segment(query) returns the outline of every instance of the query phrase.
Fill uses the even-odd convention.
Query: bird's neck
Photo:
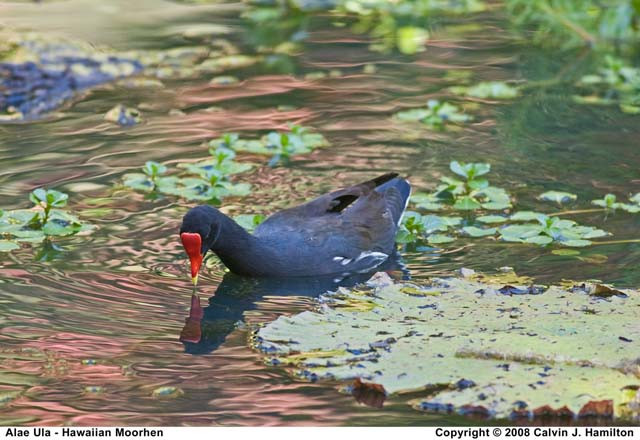
[[[220,222],[220,231],[214,243],[210,248],[232,272],[239,274],[245,274],[254,273],[270,259],[268,255],[269,251],[260,240],[248,232],[229,217],[222,215]]]

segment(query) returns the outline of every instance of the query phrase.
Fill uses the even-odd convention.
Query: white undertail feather
[[[409,186],[409,194],[405,202],[405,204],[400,217],[396,226],[399,227],[402,222],[402,221],[411,196],[412,190],[411,186]]]

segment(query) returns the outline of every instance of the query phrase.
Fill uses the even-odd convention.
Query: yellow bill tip
[[[198,282],[198,275],[194,276],[196,277],[192,277],[192,281],[194,286],[196,286]]]

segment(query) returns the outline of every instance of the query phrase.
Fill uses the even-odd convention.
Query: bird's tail
[[[394,220],[396,224],[400,223],[403,214],[408,204],[411,193],[411,186],[407,180],[396,175],[375,188],[377,192],[384,194],[388,206],[392,214]],[[382,176],[380,177],[390,176],[389,175]]]

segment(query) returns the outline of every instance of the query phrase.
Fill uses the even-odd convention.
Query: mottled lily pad
[[[596,296],[579,289],[511,284],[511,273],[489,277],[434,279],[426,286],[395,284],[352,292],[342,289],[337,293],[321,296],[319,309],[290,316],[282,316],[258,330],[254,340],[255,346],[269,357],[271,363],[292,367],[296,377],[307,380],[355,380],[378,385],[388,394],[411,391],[424,393],[424,397],[409,402],[418,409],[480,415],[498,418],[551,414],[561,410],[570,415],[585,415],[601,404],[612,410],[598,414],[626,418],[638,416],[638,408],[631,405],[628,390],[640,386],[637,357],[640,347],[636,309],[640,306],[640,295],[637,291],[618,290],[626,295]],[[352,301],[362,302],[363,295],[372,306],[366,310],[348,308]],[[437,295],[413,295],[405,293],[408,288]]]

